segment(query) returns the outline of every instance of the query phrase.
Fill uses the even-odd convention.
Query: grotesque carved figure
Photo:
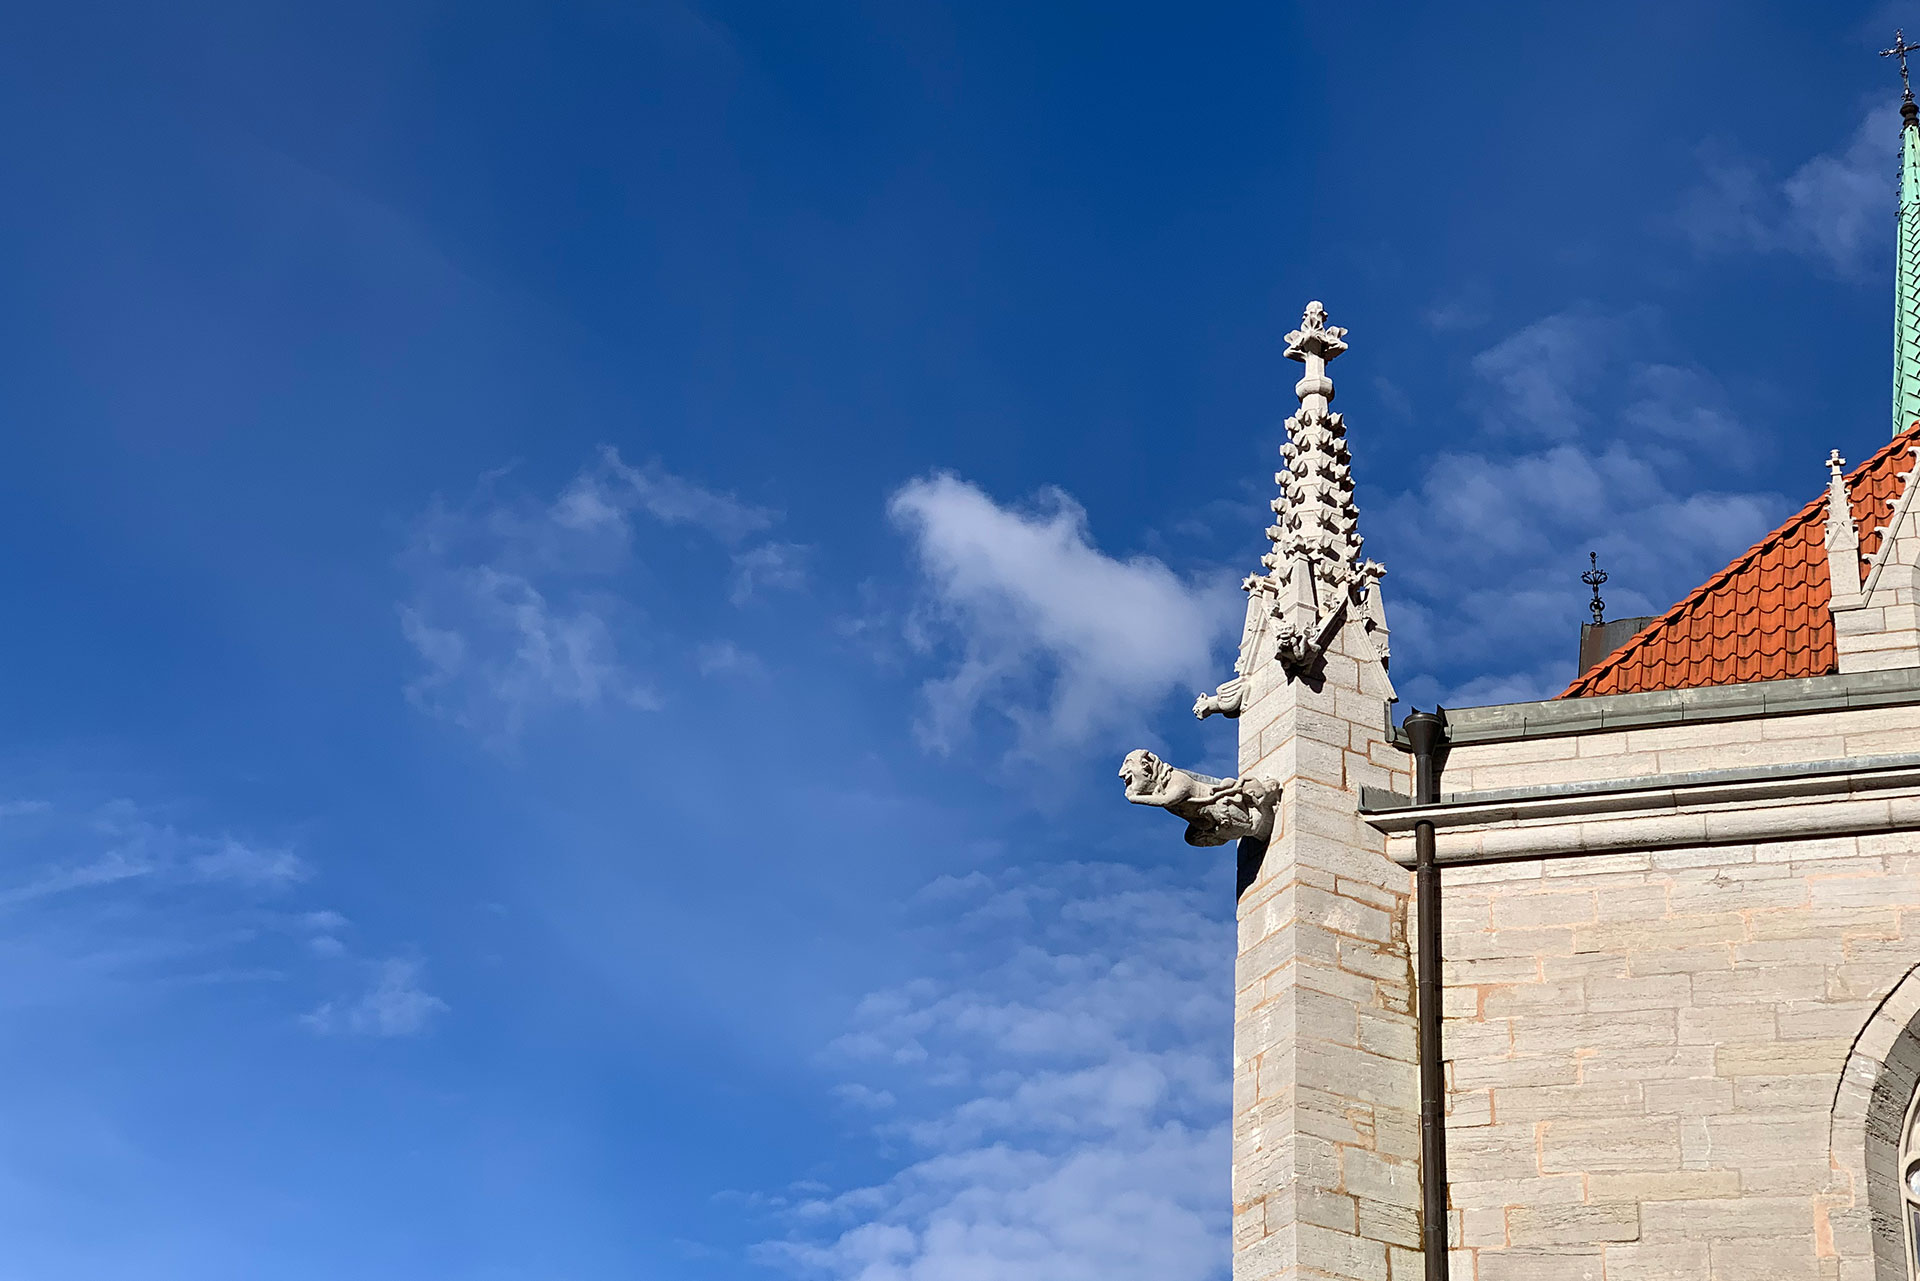
[[[1195,846],[1215,846],[1246,838],[1264,841],[1271,837],[1280,784],[1255,778],[1218,779],[1171,766],[1144,749],[1128,753],[1118,773],[1125,782],[1125,797],[1132,803],[1163,808],[1189,822],[1185,840]]]
[[[1192,708],[1196,719],[1204,720],[1207,716],[1217,714],[1236,719],[1244,709],[1247,696],[1246,677],[1236,676],[1224,682],[1211,694],[1199,694],[1196,698]]]
[[[1237,719],[1248,702],[1251,674],[1258,661],[1258,647],[1274,616],[1273,584],[1270,579],[1255,574],[1245,579],[1241,586],[1249,596],[1242,636],[1234,666],[1235,676],[1222,684],[1211,694],[1200,694],[1193,705],[1194,715],[1200,720],[1214,713]]]

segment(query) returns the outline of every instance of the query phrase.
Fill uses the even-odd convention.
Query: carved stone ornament
[[[1824,546],[1829,560],[1830,602],[1836,609],[1865,604],[1861,590],[1862,560],[1859,549],[1859,538],[1844,470],[1846,463],[1838,450],[1832,450],[1827,463],[1830,474],[1827,519],[1824,534]]]
[[[1193,706],[1194,717],[1204,720],[1208,715],[1219,714],[1236,719],[1245,708],[1249,694],[1249,682],[1259,658],[1260,646],[1277,614],[1272,581],[1262,576],[1254,575],[1243,581],[1242,588],[1249,595],[1243,631],[1233,669],[1236,676],[1221,684],[1213,693],[1198,696]]]
[[[1162,808],[1189,822],[1185,840],[1195,846],[1217,846],[1241,839],[1269,840],[1282,787],[1276,782],[1255,778],[1218,779],[1169,765],[1145,749],[1129,752],[1118,773],[1125,782],[1125,796],[1131,803]]]
[[[1342,416],[1329,408],[1335,392],[1326,364],[1346,351],[1345,329],[1327,324],[1325,307],[1314,301],[1305,310],[1300,328],[1288,334],[1286,356],[1306,366],[1295,390],[1300,409],[1286,421],[1287,439],[1280,452],[1286,468],[1274,478],[1282,493],[1270,503],[1276,520],[1266,531],[1272,549],[1261,559],[1265,570],[1242,583],[1250,600],[1234,677],[1194,703],[1195,716],[1238,716],[1245,706],[1256,666],[1277,659],[1290,679],[1310,675],[1343,623],[1356,620],[1383,665],[1390,660],[1390,641],[1379,583],[1384,567],[1363,556],[1346,429]]]

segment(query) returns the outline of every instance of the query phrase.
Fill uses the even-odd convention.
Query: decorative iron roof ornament
[[[1592,596],[1588,606],[1593,616],[1593,626],[1604,625],[1604,611],[1605,603],[1600,593],[1600,587],[1608,581],[1609,575],[1597,566],[1597,552],[1590,551],[1590,569],[1581,574],[1581,581],[1591,588]]]

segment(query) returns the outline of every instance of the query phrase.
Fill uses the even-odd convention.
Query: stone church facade
[[[1286,352],[1303,366],[1262,570],[1247,578],[1248,614],[1234,675],[1194,709],[1238,724],[1239,777],[1210,779],[1136,751],[1122,768],[1128,800],[1175,812],[1195,845],[1237,843],[1240,868],[1233,1094],[1233,1279],[1337,1278],[1343,1281],[1633,1281],[1648,1279],[1911,1281],[1920,1276],[1920,479],[1920,121],[1910,95],[1904,108],[1894,435],[1851,470],[1833,453],[1814,501],[1678,603],[1586,668],[1557,699],[1397,718],[1380,566],[1363,558],[1345,433],[1326,366],[1346,350],[1345,335],[1312,303]]]

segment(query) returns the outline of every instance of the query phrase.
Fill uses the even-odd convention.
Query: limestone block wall
[[[1832,1218],[1864,1206],[1864,1193],[1832,1166],[1829,1121],[1842,1067],[1875,1006],[1920,959],[1920,839],[1898,834],[1818,842],[1617,855],[1458,869],[1446,875],[1446,1048],[1449,1082],[1449,1155],[1459,1243],[1475,1256],[1475,1281],[1515,1278],[1870,1277],[1872,1272],[1840,1270]]]
[[[1273,663],[1257,669],[1253,699],[1240,719],[1241,770],[1283,783],[1274,840],[1256,865],[1243,869],[1236,976],[1233,1115],[1233,1281],[1276,1281],[1295,1278],[1389,1281],[1419,1276],[1419,1135],[1416,1042],[1406,929],[1410,874],[1386,858],[1386,839],[1356,814],[1361,786],[1408,788],[1407,759],[1387,739],[1388,686],[1380,663],[1357,627],[1340,631],[1314,682],[1290,679]]]
[[[1668,725],[1509,742],[1462,745],[1450,751],[1442,785],[1449,792],[1526,787],[1890,755],[1920,751],[1920,703],[1906,705]]]
[[[1466,1259],[1454,1276],[1479,1281],[1795,1278],[1876,1281],[1862,1125],[1842,1086],[1843,1070],[1873,1076],[1863,1032],[1920,962],[1920,832],[1910,831],[1649,850],[1453,867],[1444,872],[1445,1025],[1453,1234]],[[1902,706],[1456,748],[1442,784],[1448,792],[1896,754],[1920,750],[1920,709]],[[1907,984],[1920,1011],[1920,978]]]

